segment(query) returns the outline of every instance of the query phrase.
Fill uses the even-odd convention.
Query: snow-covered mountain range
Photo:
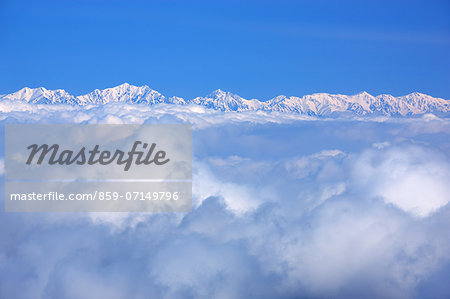
[[[53,90],[48,90],[42,87],[33,89],[26,87],[16,92],[5,95],[0,95],[0,101],[19,101],[34,104],[100,105],[118,102],[122,103],[152,105],[157,104],[196,105],[211,109],[228,112],[249,111],[273,111],[314,116],[329,116],[347,114],[356,115],[414,116],[427,113],[448,116],[450,112],[450,101],[415,92],[404,96],[395,97],[387,94],[373,96],[365,92],[354,95],[349,95],[318,93],[301,97],[292,96],[288,97],[282,95],[266,101],[260,101],[256,99],[247,100],[237,95],[219,89],[204,97],[198,97],[188,100],[178,97],[166,97],[147,86],[135,86],[125,83],[118,86],[101,90],[97,89],[87,95],[74,96],[61,89]]]

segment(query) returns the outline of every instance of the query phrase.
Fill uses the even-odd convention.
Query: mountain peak
[[[131,89],[132,90],[139,88],[139,87],[132,85],[129,84],[125,82],[126,83],[123,83],[114,87],[108,88],[104,90],[111,90],[126,91]]]
[[[240,101],[244,99],[238,95],[232,93],[228,91],[220,90],[222,89],[218,89],[214,91],[206,96],[208,98],[216,99],[221,100],[236,100]]]
[[[212,98],[224,96],[232,93],[225,91],[224,91],[220,89],[217,89],[215,90],[209,94],[208,93],[207,97],[211,97]]]
[[[103,89],[105,90],[109,90],[126,91],[145,90],[152,90],[149,86],[145,85],[139,86],[133,85],[126,82],[124,83],[123,83],[114,87]]]
[[[372,95],[365,91],[363,91],[358,93],[354,96],[361,96],[365,97],[369,96],[372,97]]]
[[[114,88],[127,89],[131,87],[135,87],[137,86],[133,86],[126,82],[123,83],[115,87],[112,88]]]
[[[414,92],[413,92],[405,96],[423,97],[430,97],[427,95],[416,91]]]
[[[151,89],[146,85],[138,87],[127,83],[124,83],[115,87],[100,90],[96,90],[88,94],[76,97],[80,104],[104,104],[112,102],[118,102],[154,104],[164,102],[165,98],[163,95],[156,91]]]

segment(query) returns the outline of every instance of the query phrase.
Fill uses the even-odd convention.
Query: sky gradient
[[[175,95],[187,98],[205,95],[218,88],[236,93],[246,98],[269,99],[281,94],[299,96],[319,92],[354,94],[364,90],[374,95],[388,93],[398,96],[417,91],[450,100],[450,5],[448,1],[221,1],[71,1],[0,1],[0,94],[10,93],[26,86],[53,89],[62,88],[75,95],[118,85],[124,82],[136,85],[147,85],[168,96]]]

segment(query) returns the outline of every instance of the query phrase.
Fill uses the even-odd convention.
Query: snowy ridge
[[[26,87],[14,93],[0,96],[0,101],[20,101],[35,104],[46,104],[89,105],[101,105],[118,102],[122,103],[151,105],[160,104],[196,105],[211,109],[227,112],[254,111],[272,111],[313,116],[330,116],[346,114],[357,115],[412,116],[428,113],[433,113],[446,116],[450,111],[450,101],[415,92],[404,96],[396,97],[386,94],[373,96],[365,92],[354,95],[349,95],[318,93],[301,97],[288,97],[281,95],[265,102],[254,99],[248,100],[234,94],[219,89],[204,97],[198,97],[188,100],[178,97],[167,97],[145,85],[138,87],[125,83],[118,86],[101,90],[97,89],[85,95],[74,96],[61,89],[53,90],[48,90],[42,87],[33,89]]]

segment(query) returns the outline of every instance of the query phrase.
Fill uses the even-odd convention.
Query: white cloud
[[[357,161],[353,170],[356,181],[372,196],[381,196],[385,202],[393,205],[417,217],[426,217],[445,205],[450,201],[450,164],[445,156],[438,151],[421,147],[413,146],[406,147],[397,147],[379,151],[369,150],[363,153]]]
[[[379,142],[377,143],[373,143],[373,147],[378,149],[382,149],[391,145],[390,144],[389,142]]]
[[[198,162],[194,170],[193,185],[193,193],[194,205],[199,206],[204,199],[213,196],[222,198],[230,210],[239,215],[256,209],[263,201],[267,201],[268,197],[260,190],[244,184],[239,184],[230,182],[222,181],[216,178],[213,173],[210,172],[207,166]]]
[[[434,283],[426,280],[448,281],[450,260],[449,155],[448,135],[450,131],[447,120],[415,120],[327,121],[298,120],[296,116],[261,113],[225,113],[204,109],[163,105],[150,107],[113,104],[100,107],[39,106],[0,102],[1,122],[90,123],[144,123],[189,122],[194,124],[194,162],[193,211],[189,213],[117,213],[25,214],[0,212],[0,298],[46,297],[51,298],[105,297],[128,298],[199,298],[386,297],[393,298],[416,297],[447,297],[449,290],[444,288],[431,293]],[[4,186],[0,184],[0,194],[4,194]]]

